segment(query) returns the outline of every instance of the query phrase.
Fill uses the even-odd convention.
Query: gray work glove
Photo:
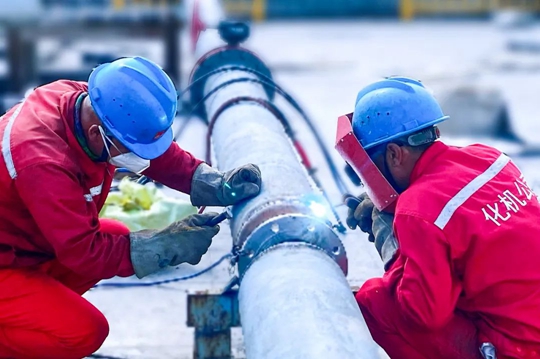
[[[131,261],[137,277],[141,278],[158,271],[168,266],[175,266],[185,262],[194,265],[200,262],[201,258],[207,251],[212,241],[212,239],[219,231],[219,226],[208,226],[207,223],[218,215],[217,213],[208,213],[202,214],[192,215],[180,221],[174,223],[162,230],[144,230],[130,233],[130,243]]]
[[[393,231],[393,222],[394,216],[388,213],[382,212],[377,209],[369,198],[365,192],[357,198],[355,197],[346,197],[345,203],[349,209],[346,222],[349,227],[354,230],[358,226],[364,232],[369,234],[368,240],[374,243],[377,250],[383,261],[385,270],[389,268],[393,262],[395,254],[398,248],[398,244]]]
[[[221,172],[211,167],[203,162],[196,170],[193,176],[190,195],[191,203],[195,206],[229,206],[237,203],[241,201],[259,195],[261,188],[261,173],[259,167],[253,164],[248,164],[237,168],[227,172]]]
[[[359,197],[347,196],[345,199],[345,203],[348,208],[348,213],[347,217],[346,222],[350,229],[355,230],[358,226],[364,233],[370,233],[370,240],[372,243],[371,237],[372,219],[371,219],[374,206],[373,202],[369,198],[366,193],[362,193]]]

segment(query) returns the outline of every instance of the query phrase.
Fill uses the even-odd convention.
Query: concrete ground
[[[535,28],[510,31],[500,29],[488,22],[415,22],[411,23],[350,21],[346,22],[278,22],[257,24],[252,27],[252,37],[247,45],[262,57],[272,69],[277,82],[290,91],[313,118],[321,132],[328,147],[332,150],[337,116],[352,111],[356,94],[360,88],[371,81],[392,75],[407,75],[421,79],[436,91],[451,82],[481,82],[501,89],[508,100],[515,130],[529,142],[540,142],[537,132],[539,126],[536,97],[540,86],[540,75],[535,66],[540,64],[540,55],[531,54],[519,55],[506,52],[506,42],[512,38],[532,39],[540,32]],[[227,263],[223,264],[205,275],[189,281],[157,287],[122,289],[95,289],[84,296],[105,313],[110,323],[110,336],[98,353],[125,358],[166,359],[192,358],[193,331],[186,327],[186,291],[191,290],[219,289],[225,285],[229,277]],[[348,255],[350,272],[348,278],[351,285],[361,285],[367,278],[382,275],[382,267],[376,251],[363,234],[349,231],[343,238]],[[223,224],[221,232],[200,264],[194,267],[185,264],[147,279],[152,280],[185,275],[206,267],[230,250],[231,240],[227,226]],[[306,128],[296,117],[293,123],[308,149],[337,205],[340,201],[340,195],[332,184],[322,158]],[[203,157],[205,128],[199,121],[193,121],[178,143],[198,156]],[[540,184],[537,157],[517,160],[522,164],[529,181]],[[240,332],[235,331],[234,345],[237,358],[243,358]],[[189,71],[193,60],[188,58],[183,65],[185,72]],[[345,217],[345,208],[337,207],[340,213]],[[338,162],[339,156],[334,152],[334,157]],[[123,281],[136,281],[130,278]]]

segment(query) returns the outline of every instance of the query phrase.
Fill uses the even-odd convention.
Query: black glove
[[[219,231],[219,226],[208,226],[207,223],[218,215],[217,213],[208,213],[202,214],[192,215],[180,221],[174,223],[162,230],[146,230],[130,233],[130,244],[131,260],[137,277],[142,278],[157,271],[168,266],[175,266],[186,262],[193,265],[199,263],[202,257],[208,250],[213,238]]]
[[[357,198],[351,197],[345,198],[345,203],[349,209],[347,220],[347,224],[351,229],[355,229],[358,225],[362,231],[369,234],[368,240],[374,243],[377,250],[383,261],[386,271],[393,262],[394,256],[398,248],[398,244],[393,231],[393,222],[394,216],[388,213],[379,211],[368,197],[365,192]]]
[[[261,188],[261,173],[259,167],[253,164],[248,164],[237,168],[227,172],[221,172],[203,163],[198,167],[193,176],[190,196],[191,202],[194,206],[226,206],[233,205],[245,199],[257,196],[260,192]]]

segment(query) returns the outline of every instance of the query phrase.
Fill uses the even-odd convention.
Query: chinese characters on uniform
[[[498,200],[491,204],[487,204],[482,210],[486,220],[491,220],[495,225],[500,226],[502,222],[508,221],[511,218],[512,214],[518,213],[521,208],[527,205],[527,204],[532,198],[537,196],[527,184],[522,174],[522,176],[514,182],[515,188],[506,190],[498,195]]]

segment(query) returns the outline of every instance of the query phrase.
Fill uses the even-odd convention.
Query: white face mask
[[[134,173],[139,174],[145,170],[150,166],[150,161],[142,158],[131,152],[126,153],[122,153],[116,156],[112,157],[107,145],[106,148],[110,158],[108,162],[113,165],[120,168],[124,168]],[[120,152],[121,152],[115,144],[104,133],[104,131],[100,125],[99,129],[105,144],[107,140],[112,146],[113,146]]]
[[[111,157],[108,162],[116,167],[125,168],[131,172],[139,174],[145,170],[150,166],[150,161],[143,159],[131,152]]]

